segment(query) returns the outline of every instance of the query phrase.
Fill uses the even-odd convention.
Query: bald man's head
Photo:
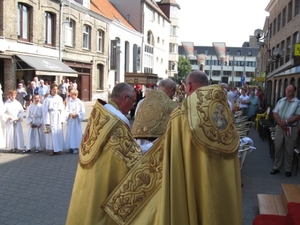
[[[208,84],[208,79],[206,73],[200,70],[195,70],[193,71],[187,75],[186,82],[186,92],[188,96],[192,94],[195,90],[203,86],[207,86]]]

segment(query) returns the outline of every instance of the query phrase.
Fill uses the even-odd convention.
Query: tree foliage
[[[178,69],[178,80],[185,80],[186,76],[192,71],[192,67],[188,59],[184,58],[183,56],[179,56]]]

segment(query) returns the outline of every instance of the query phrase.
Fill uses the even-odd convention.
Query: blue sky
[[[244,41],[249,41],[249,36],[253,34],[255,29],[259,28],[263,28],[266,16],[270,15],[265,10],[270,0],[206,0],[176,0],[181,7],[180,14],[180,20],[179,27],[180,43],[184,41],[194,42],[194,45],[208,46],[212,46],[212,42],[225,42],[227,47],[241,47]]]

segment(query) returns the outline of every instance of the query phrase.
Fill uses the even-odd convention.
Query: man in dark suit
[[[34,100],[33,99],[33,96],[36,95],[40,94],[39,93],[39,89],[40,88],[36,87],[36,84],[33,80],[30,84],[30,86],[27,90],[27,92],[30,96],[30,101]]]

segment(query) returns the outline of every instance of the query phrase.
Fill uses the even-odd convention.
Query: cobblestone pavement
[[[0,225],[61,225],[65,224],[70,198],[78,161],[78,155],[64,153],[59,156],[56,155],[51,157],[45,152],[25,154],[19,153],[10,153],[6,150],[0,150]],[[299,183],[300,176],[293,175],[289,178],[285,177],[283,169],[280,174],[270,175],[269,173],[272,168],[272,160],[269,156],[268,151],[268,144],[267,140],[263,141],[259,138],[257,131],[252,128],[249,135],[254,141],[256,149],[247,155],[242,171],[243,195],[243,225],[251,225],[253,220],[258,214],[257,193],[281,194],[281,183]],[[87,112],[82,124],[84,129],[86,125],[88,116],[91,111],[93,103],[85,103]]]

